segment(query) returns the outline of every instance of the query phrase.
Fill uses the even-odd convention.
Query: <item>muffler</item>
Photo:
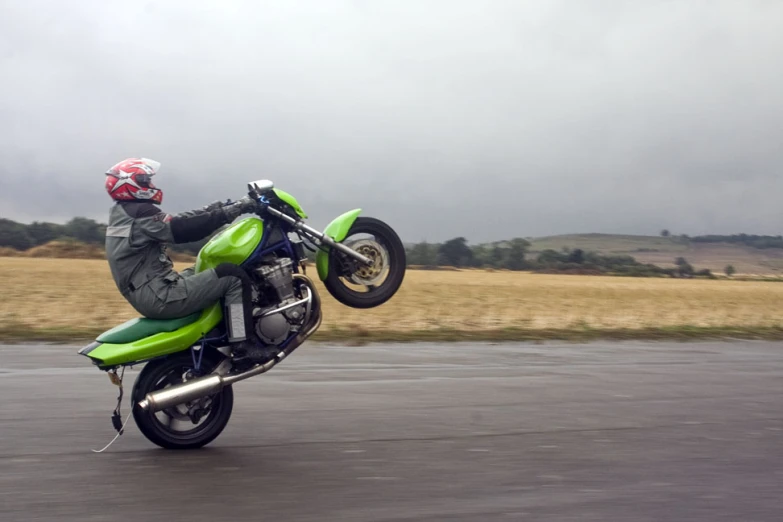
[[[218,393],[225,387],[235,383],[266,372],[270,370],[296,349],[320,327],[322,318],[320,297],[307,277],[300,275],[293,276],[299,279],[305,279],[312,297],[312,301],[306,313],[306,324],[312,322],[311,326],[306,330],[301,331],[287,347],[276,355],[272,360],[262,365],[256,366],[244,372],[232,375],[226,375],[212,374],[190,380],[190,381],[147,394],[143,400],[139,401],[138,405],[143,411],[157,412],[200,398]]]
[[[286,352],[280,352],[275,358],[267,363],[238,374],[227,376],[223,376],[214,374],[201,377],[148,394],[138,405],[144,411],[156,412],[220,392],[224,387],[240,381],[268,371],[286,356]]]

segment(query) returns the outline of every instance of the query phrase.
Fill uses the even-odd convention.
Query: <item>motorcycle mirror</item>
[[[260,180],[248,183],[248,191],[256,191],[259,195],[270,191],[274,188],[274,183],[269,180]]]

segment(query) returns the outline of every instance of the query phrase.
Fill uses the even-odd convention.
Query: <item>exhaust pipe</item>
[[[315,288],[308,283],[312,298],[311,308],[307,311],[308,319],[315,313],[315,319],[311,327],[301,332],[284,350],[280,352],[269,362],[238,374],[225,376],[216,374],[212,374],[197,378],[184,383],[147,394],[143,400],[139,401],[138,405],[143,411],[156,412],[203,397],[216,394],[225,387],[235,383],[266,372],[270,370],[296,349],[320,327],[322,319],[322,315],[320,307],[320,298]],[[298,278],[310,279],[298,274]]]
[[[156,412],[209,395],[213,395],[219,392],[225,387],[239,381],[267,372],[286,356],[285,352],[280,352],[274,359],[263,365],[255,367],[245,372],[230,376],[212,375],[203,376],[178,385],[148,394],[138,405],[144,411]]]

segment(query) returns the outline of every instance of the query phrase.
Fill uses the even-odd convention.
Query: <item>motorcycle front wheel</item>
[[[399,289],[404,279],[406,268],[406,255],[403,243],[393,229],[385,223],[377,219],[368,217],[358,217],[354,223],[342,243],[374,261],[372,266],[363,265],[335,249],[329,252],[329,272],[323,284],[334,298],[345,305],[355,308],[369,308],[376,307],[388,301]]]
[[[223,431],[231,416],[233,405],[233,392],[231,386],[227,386],[215,395],[172,407],[158,412],[144,411],[137,405],[149,393],[183,382],[183,376],[190,374],[194,376],[204,375],[216,367],[219,361],[217,357],[209,357],[205,353],[202,362],[200,372],[193,372],[193,359],[189,350],[167,358],[150,362],[142,370],[136,380],[132,394],[134,419],[139,429],[146,438],[158,446],[168,449],[193,449],[202,447],[211,442]]]

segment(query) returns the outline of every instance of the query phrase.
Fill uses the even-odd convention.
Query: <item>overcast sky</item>
[[[248,180],[266,178],[295,195],[319,228],[340,212],[356,207],[391,224],[406,241],[439,241],[462,234],[472,242],[576,232],[655,234],[665,227],[679,233],[783,233],[783,2],[775,0],[697,1],[410,0],[224,1],[0,0],[0,216],[14,219],[63,221],[79,214],[105,221],[111,203],[103,188],[105,169],[125,157],[148,156],[164,164],[155,183],[165,191],[164,209],[174,213],[218,199],[242,197]]]

